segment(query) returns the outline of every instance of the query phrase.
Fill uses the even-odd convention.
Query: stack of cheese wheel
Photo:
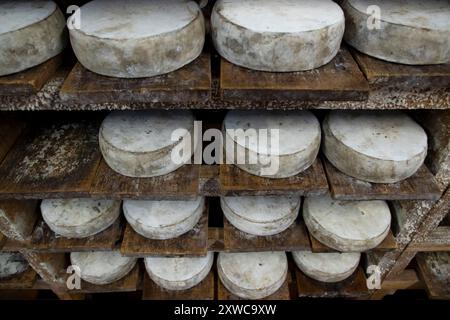
[[[428,145],[426,132],[406,114],[399,112],[377,112],[363,111],[359,112],[343,111],[332,111],[325,119],[323,125],[324,140],[323,151],[330,162],[337,168],[348,175],[364,181],[376,183],[395,183],[412,176],[422,165],[426,157]]]
[[[100,128],[99,139],[101,151],[106,162],[113,170],[123,175],[131,177],[153,177],[167,174],[176,170],[184,164],[190,162],[195,146],[193,142],[194,119],[191,111],[179,111],[175,112],[163,111],[138,111],[134,112],[114,112],[107,116]]]
[[[286,280],[288,271],[288,264],[285,252],[270,252],[248,253],[228,253],[220,252],[217,263],[218,274],[221,281],[225,288],[233,294],[241,298],[248,299],[263,299],[273,294],[278,291]]]
[[[308,111],[294,111],[290,112],[276,111],[230,111],[224,120],[226,163],[232,163],[241,169],[251,174],[269,178],[285,178],[294,176],[310,167],[315,160],[320,149],[321,135],[320,125],[316,117]]]
[[[312,197],[306,198],[304,203],[303,214],[304,220],[310,233],[316,239],[327,246],[341,252],[362,252],[370,250],[378,246],[386,237],[390,231],[391,217],[390,210],[388,204],[384,201],[377,200],[371,201],[341,201],[335,200],[328,196]]]
[[[359,253],[313,253],[309,251],[297,251],[292,253],[293,257],[296,264],[301,271],[309,277],[318,281],[329,283],[333,283],[343,281],[352,275],[358,267],[361,254]]]
[[[198,197],[197,199],[188,201],[155,201],[133,200],[125,200],[123,206],[124,215],[131,226],[137,233],[147,238],[160,240],[176,238],[192,230],[198,223],[203,213],[205,201],[203,197]]]
[[[123,257],[119,252],[111,251],[105,252],[72,252],[70,255],[71,265],[79,267],[81,273],[80,276],[84,281],[98,285],[103,285],[112,283],[119,280],[127,275],[134,267],[138,259],[134,258]]]
[[[7,0],[9,1],[0,1],[0,76],[6,75],[22,71],[40,64],[57,55],[62,52],[66,45],[67,41],[67,35],[65,29],[65,19],[61,11],[53,1],[34,0],[24,1]]]
[[[247,196],[243,197],[221,197],[221,207],[225,216],[230,223],[238,229],[249,234],[260,236],[269,236],[281,233],[291,226],[297,218],[301,203],[301,197],[277,196]]]
[[[190,289],[196,286],[206,278],[210,271],[213,264],[214,255],[211,251],[204,257],[149,257],[144,259],[146,269],[150,277],[156,284],[165,289],[177,291]]]
[[[450,4],[448,0],[429,0],[425,1],[417,0],[393,0],[389,1],[379,0],[346,0],[343,5],[347,21],[345,40],[357,49],[369,55],[392,62],[415,65],[449,63],[450,59]]]
[[[127,1],[113,0],[94,0],[81,7],[81,23],[77,29],[77,14],[73,15],[68,22],[71,40],[74,51],[81,64],[91,71],[107,76],[129,78],[149,77],[168,73],[180,68],[194,60],[200,55],[204,44],[205,36],[205,25],[203,16],[198,6],[193,2],[182,0],[131,0]]]
[[[345,24],[343,11],[337,4],[330,0],[217,0],[211,18],[211,24],[214,44],[221,56],[233,63],[251,69],[276,72],[289,72],[313,69],[321,66],[332,60],[338,52],[344,33]]]
[[[69,238],[85,238],[100,233],[112,225],[120,217],[120,201],[108,200],[82,199],[50,199],[48,200],[43,200],[41,204],[41,211],[44,220],[51,230],[57,234]]]
[[[29,265],[27,261],[23,257],[20,253],[0,252],[0,279],[5,278],[11,277],[19,274],[23,272],[28,269]]]

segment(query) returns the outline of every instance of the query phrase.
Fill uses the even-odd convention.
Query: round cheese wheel
[[[430,0],[426,1],[416,0],[394,0],[390,1],[376,0],[346,0],[343,5],[347,21],[345,39],[348,43],[360,51],[375,57],[392,62],[415,65],[449,63],[450,59],[450,3],[446,0]]]
[[[194,287],[204,280],[210,272],[214,259],[214,253],[210,252],[204,257],[149,257],[144,259],[146,269],[150,278],[161,287],[168,290],[186,290]]]
[[[124,214],[128,222],[135,231],[146,238],[162,240],[176,238],[192,230],[198,223],[203,213],[205,201],[203,197],[199,197],[195,200],[191,201],[154,201],[132,200],[125,200],[123,206]]]
[[[72,252],[70,255],[71,264],[80,268],[81,276],[82,279],[87,282],[98,285],[103,285],[112,283],[119,280],[124,277],[133,269],[136,264],[137,260],[136,258],[123,257],[119,252],[112,251],[108,252],[104,251],[105,252]]]
[[[286,254],[282,252],[237,253],[228,253],[220,252],[218,258],[217,265],[219,278],[225,287],[232,293],[240,298],[249,299],[262,299],[271,295],[280,289],[287,277],[288,265]]]
[[[271,236],[283,232],[293,224],[297,218],[301,203],[301,197],[275,196],[245,196],[241,197],[221,197],[221,207],[225,216],[230,223],[238,229],[249,234],[260,236]]]
[[[295,251],[297,252],[292,252],[293,258],[299,269],[309,277],[321,282],[332,283],[343,281],[352,275],[355,271],[359,264],[361,253],[313,253],[309,251]]]
[[[0,252],[0,279],[10,277],[21,273],[28,269],[29,265],[27,261],[23,257],[20,253]]]
[[[307,227],[312,236],[322,243],[329,247],[341,252],[362,252],[370,250],[376,247],[385,239],[389,232],[391,223],[391,216],[388,204],[384,201],[342,201],[334,200],[329,196],[323,196],[319,197],[311,197],[305,199],[303,210],[303,217]]]
[[[176,170],[184,164],[190,161],[195,148],[192,144],[194,125],[194,119],[191,111],[142,111],[130,112],[114,112],[107,116],[101,126],[99,136],[100,149],[107,164],[115,171],[123,175],[131,177],[151,177],[164,175]],[[173,158],[174,154],[178,155],[178,149],[183,149],[188,154]],[[174,137],[173,133],[181,133]]]
[[[100,233],[112,225],[120,217],[120,201],[108,200],[82,199],[48,199],[41,202],[41,210],[43,218],[46,223],[52,231],[59,235],[70,238],[85,238]]]
[[[396,112],[359,112],[333,111],[328,115],[323,124],[324,139],[323,152],[331,163],[337,168],[348,175],[364,181],[376,183],[395,183],[403,180],[413,175],[423,164],[426,156],[428,147],[426,134],[422,127],[404,113]]]
[[[230,111],[224,119],[225,141],[225,148],[227,163],[231,162],[241,169],[251,174],[269,178],[285,178],[294,176],[310,167],[315,160],[320,149],[321,135],[320,125],[316,117],[309,111],[271,111],[267,112],[255,111]]]
[[[257,70],[277,72],[289,72],[313,69],[328,63],[335,57],[340,47],[344,32],[345,24],[343,10],[335,3],[328,0],[218,0],[214,8],[211,18],[212,35],[215,46],[222,57],[237,65]]]
[[[40,0],[34,1],[18,1],[8,0],[0,2],[0,76],[12,74],[36,66],[61,53],[67,44],[67,34],[65,30],[65,19],[61,11],[53,1],[44,1]]]
[[[164,74],[178,69],[196,59],[202,51],[205,39],[205,25],[203,16],[198,6],[193,2],[182,0],[131,0],[127,1],[115,0],[94,0],[81,7],[81,21],[80,28],[72,28],[76,23],[76,14],[69,19],[70,35],[72,46],[78,59],[83,66],[92,71],[107,76],[129,78],[149,77]]]

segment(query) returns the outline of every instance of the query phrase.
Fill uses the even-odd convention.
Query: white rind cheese
[[[20,253],[16,253],[0,252],[0,279],[5,278],[11,277],[21,273],[28,269],[29,265],[28,263]]]

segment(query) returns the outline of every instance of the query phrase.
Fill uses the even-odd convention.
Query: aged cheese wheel
[[[212,31],[214,44],[221,56],[233,63],[251,69],[276,72],[288,72],[314,69],[330,62],[338,52],[344,33],[345,24],[343,10],[335,3],[328,0],[218,0],[214,8],[211,18]]]
[[[210,252],[204,257],[148,257],[144,259],[146,269],[151,279],[162,288],[169,290],[186,290],[194,287],[204,280],[209,273],[213,264],[214,258],[214,254]]]
[[[241,197],[221,197],[221,207],[225,216],[231,224],[241,231],[254,235],[261,236],[268,236],[277,234],[282,232],[291,226],[295,221],[298,215],[301,203],[301,197],[275,196],[245,196]]]
[[[218,258],[217,265],[219,278],[223,284],[230,292],[239,297],[246,299],[261,299],[269,296],[279,290],[287,278],[288,266],[287,258],[285,252],[270,252],[248,253],[228,253],[220,252]]]
[[[92,71],[107,76],[130,78],[149,77],[164,74],[178,69],[196,59],[201,53],[205,39],[205,25],[203,16],[199,8],[193,1],[179,0],[94,0],[81,7],[81,29],[71,28],[70,33],[71,42],[75,53],[78,59],[83,66]],[[69,27],[74,24],[76,14],[68,20]]]
[[[292,253],[293,257],[299,269],[309,277],[318,281],[330,283],[339,282],[345,280],[353,274],[359,264],[361,253],[313,253],[309,251],[297,251]]]
[[[345,39],[348,43],[360,51],[375,57],[392,62],[415,65],[449,63],[450,59],[450,4],[448,0],[430,0],[426,1],[416,0],[393,0],[389,1],[377,0],[346,0],[343,5],[347,21]],[[379,19],[375,20],[379,12]],[[375,25],[379,21],[379,28]]]
[[[40,64],[57,55],[62,52],[67,43],[67,34],[65,30],[65,19],[61,11],[53,1],[16,1],[0,1],[0,76],[6,75],[22,71]]]
[[[399,112],[359,112],[333,111],[328,115],[323,124],[324,140],[323,151],[330,162],[337,168],[348,175],[364,181],[376,183],[395,183],[412,176],[422,165],[426,157],[428,145],[426,132],[407,115]]]
[[[50,199],[48,200],[43,200],[41,204],[41,210],[43,218],[46,223],[52,231],[59,235],[70,238],[85,238],[100,233],[109,227],[117,220],[120,215],[120,201],[108,200],[82,199]]]
[[[0,252],[0,279],[10,277],[21,273],[28,269],[29,265],[27,261],[23,257],[20,253],[16,253]]]
[[[123,175],[131,177],[151,177],[164,175],[174,171],[190,160],[191,156],[194,152],[194,147],[190,145],[193,138],[194,120],[192,113],[188,111],[156,111],[114,112],[107,116],[100,129],[99,140],[101,151],[106,162],[113,170]],[[174,159],[172,154],[185,145],[191,146],[186,158]],[[173,135],[178,129],[181,136],[180,140],[172,141]]]
[[[137,260],[136,258],[123,257],[119,252],[111,251],[105,252],[72,252],[70,255],[71,265],[80,267],[81,277],[84,281],[94,284],[101,285],[109,284],[119,280],[128,274],[133,269],[136,264]]]
[[[199,197],[195,200],[189,201],[155,201],[133,200],[125,200],[123,206],[124,214],[128,222],[137,233],[147,238],[162,240],[175,238],[193,229],[199,221],[203,213],[205,201],[203,197]]]
[[[267,112],[255,111],[230,111],[224,120],[225,140],[225,150],[228,164],[230,159],[234,159],[233,163],[238,167],[251,174],[271,178],[283,178],[294,176],[310,167],[315,160],[320,149],[321,135],[320,125],[316,117],[310,111],[271,111]],[[252,138],[245,140],[245,135]],[[251,163],[251,159],[256,159],[256,162]],[[253,131],[257,135],[250,135]],[[276,133],[278,129],[279,140]]]
[[[391,221],[391,216],[388,204],[384,201],[342,201],[334,200],[328,195],[326,196],[306,198],[303,207],[303,217],[308,229],[312,236],[325,245],[341,252],[363,252],[377,247],[385,238],[389,233]]]

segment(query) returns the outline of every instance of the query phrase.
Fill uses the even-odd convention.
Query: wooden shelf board
[[[200,283],[194,287],[190,289],[178,291],[167,290],[158,286],[146,273],[144,277],[143,296],[143,300],[214,300],[214,273],[212,270],[205,279]]]
[[[0,95],[8,96],[27,95],[37,94],[47,82],[56,72],[63,62],[63,53],[56,56],[39,65],[21,72],[10,75],[0,77]]]
[[[450,275],[449,271],[450,267],[450,252],[434,252],[430,253],[419,253],[416,255],[417,271],[424,284],[429,297],[433,299],[450,299]]]
[[[329,183],[332,197],[339,200],[430,200],[438,200],[441,195],[440,189],[434,177],[424,164],[415,175],[401,182],[389,184],[378,184],[362,181],[347,175],[341,172],[331,164],[327,159],[323,160]]]
[[[128,223],[125,229],[124,235],[120,251],[125,256],[135,257],[158,256],[206,256],[208,252],[208,210],[206,206],[202,217],[197,225],[192,230],[185,234],[173,239],[163,240],[155,240],[146,238],[135,232]]]
[[[368,96],[368,92],[369,88],[367,82],[358,66],[347,49],[341,48],[337,56],[330,63],[320,68],[308,71],[300,72],[277,73],[273,72],[264,72],[247,69],[233,64],[222,58],[220,67],[221,71],[220,78],[220,91],[222,99],[239,100],[254,100],[259,101],[279,99],[280,100],[311,100],[315,101],[332,100],[366,100]]]
[[[220,165],[220,188],[222,196],[245,196],[250,195],[254,196],[261,195],[288,195],[309,196],[322,195],[328,193],[328,185],[325,173],[320,159],[317,159],[309,169],[293,177],[282,179],[274,179],[259,177],[246,172],[233,165]]]
[[[423,284],[419,278],[416,271],[413,269],[406,269],[399,274],[393,277],[385,279],[382,284],[382,290],[388,291],[392,290],[396,291],[397,290],[419,289],[423,289]]]
[[[10,277],[5,278],[0,280],[0,290],[15,290],[28,289],[32,289],[34,285],[37,278],[36,272],[29,266],[25,271],[17,275]]]
[[[273,294],[261,300],[272,300],[276,301],[289,300],[291,299],[290,295],[289,284],[289,279],[286,279],[286,280],[280,288],[280,289]],[[217,284],[218,288],[218,299],[219,301],[228,300],[246,300],[237,296],[232,293],[226,288],[225,287],[219,279]],[[290,273],[288,273],[288,277],[290,277]]]
[[[413,241],[408,245],[407,250],[417,252],[425,252],[450,251],[450,226],[440,226],[435,230],[428,235],[424,240],[420,241]]]
[[[96,74],[86,69],[78,62],[65,80],[60,92],[60,96],[63,101],[80,104],[111,103],[129,103],[164,102],[177,103],[189,101],[205,101],[209,99],[211,94],[211,69],[210,54],[204,53],[191,63],[180,69],[167,74],[149,78],[129,79],[108,77]]]

